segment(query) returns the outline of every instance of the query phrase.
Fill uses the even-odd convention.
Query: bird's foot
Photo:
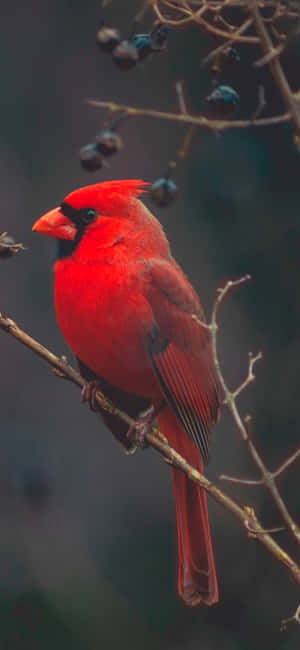
[[[99,382],[95,381],[86,382],[82,389],[81,394],[81,403],[86,403],[87,401],[92,411],[99,411],[99,407],[97,403],[96,396],[97,391],[101,391],[101,387]]]
[[[146,439],[146,435],[151,431],[151,426],[154,419],[156,415],[154,407],[150,406],[146,411],[142,412],[131,426],[127,432],[127,437],[134,443],[136,447],[147,448],[149,444]]]
[[[154,408],[152,404],[148,409],[140,414],[133,425],[129,429],[127,433],[127,437],[134,443],[136,447],[147,448],[149,445],[146,438],[146,435],[151,432],[153,422],[160,411],[165,405],[165,401],[162,401],[158,408]]]

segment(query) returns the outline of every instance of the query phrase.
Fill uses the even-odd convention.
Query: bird
[[[76,357],[82,377],[86,380],[85,398],[90,397],[97,386],[115,405],[133,418],[138,425],[149,422],[156,416],[161,431],[172,447],[201,473],[209,455],[210,432],[220,415],[220,388],[213,359],[211,337],[199,298],[185,274],[172,256],[168,240],[159,221],[148,209],[139,196],[147,191],[148,183],[134,179],[107,181],[79,188],[68,194],[61,204],[43,215],[34,223],[33,231],[68,242],[67,253],[54,264],[56,318],[64,338]],[[201,604],[212,605],[218,601],[218,586],[209,523],[205,490],[194,483],[178,468],[172,467],[176,508],[178,540],[178,569],[177,594],[184,605],[192,608]],[[115,415],[101,411],[105,423],[128,453],[135,449],[133,438],[128,435],[128,426]]]

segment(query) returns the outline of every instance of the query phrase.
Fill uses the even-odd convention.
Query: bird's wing
[[[204,321],[204,315],[198,297],[181,270],[174,262],[157,260],[153,262],[147,272],[145,283],[145,291],[153,312],[157,327],[153,331],[149,341],[149,352],[155,372],[168,402],[177,416],[186,432],[200,451],[204,461],[208,460],[209,444],[209,432],[212,425],[219,419],[220,392],[212,357],[210,333],[199,321]]]

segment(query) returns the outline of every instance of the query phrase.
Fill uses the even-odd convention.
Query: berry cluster
[[[118,152],[123,146],[123,142],[121,136],[117,132],[114,125],[110,125],[112,126],[105,128],[96,136],[95,141],[82,147],[80,151],[80,161],[83,168],[87,171],[93,172],[102,168],[104,164],[104,158],[108,157]]]
[[[166,50],[169,29],[164,25],[158,24],[148,33],[135,33],[128,39],[122,39],[118,29],[111,26],[102,25],[97,32],[97,43],[99,48],[102,52],[111,54],[113,62],[122,70],[128,70],[132,68],[139,62],[143,61],[152,54]],[[116,130],[116,125],[120,123],[120,118],[116,123],[105,128],[96,136],[95,141],[84,146],[80,150],[80,161],[83,168],[90,173],[98,170],[105,166],[105,158],[117,153],[123,146],[122,138]]]
[[[132,35],[129,39],[122,39],[119,30],[113,27],[103,26],[97,31],[97,43],[101,51],[112,55],[112,60],[119,69],[124,70],[128,70],[136,66],[138,62],[143,61],[151,54],[165,51],[167,46],[168,28],[164,25],[159,24],[149,33]]]
[[[154,53],[166,51],[169,29],[166,25],[159,23],[154,24],[153,29],[146,33],[137,33],[137,21],[135,21],[131,36],[126,39],[122,38],[120,31],[115,26],[109,26],[103,23],[97,32],[97,43],[101,52],[110,54],[115,65],[121,70],[129,70],[135,67],[139,62],[143,62]],[[228,118],[234,115],[240,100],[239,94],[230,86],[220,81],[220,74],[228,66],[240,61],[239,52],[229,44],[227,48],[218,49],[213,56],[209,55],[201,64],[206,65],[209,61],[211,72],[214,78],[212,92],[205,98],[208,108],[209,117],[217,119]],[[121,116],[114,124],[106,125],[96,137],[93,142],[82,147],[80,151],[80,159],[82,167],[87,171],[94,172],[105,166],[105,159],[119,151],[123,145],[122,139],[115,127],[125,118]],[[187,143],[182,145],[176,153],[174,159],[169,163],[167,171],[151,185],[149,194],[152,200],[161,207],[166,207],[179,196],[179,192],[177,186],[171,178],[172,171],[177,167],[178,163],[186,158],[189,152],[192,139],[187,132],[184,141],[187,137]],[[178,82],[182,96],[179,99],[179,106],[181,111],[185,109],[186,102],[183,94],[182,82]]]

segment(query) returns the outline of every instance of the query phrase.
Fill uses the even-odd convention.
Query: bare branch
[[[187,104],[185,92],[184,85],[183,81],[178,81],[175,83],[175,87],[177,95],[179,108],[181,114],[186,114],[187,112]]]
[[[289,457],[276,471],[272,473],[273,477],[277,477],[284,472],[299,458],[300,458],[300,447],[296,452]]]
[[[175,467],[180,469],[194,482],[202,487],[221,505],[239,520],[249,537],[258,540],[288,571],[296,583],[300,585],[300,567],[291,557],[271,536],[261,525],[253,509],[247,506],[241,507],[215,485],[193,467],[167,443],[156,427],[153,427],[151,433],[146,433],[146,438],[149,444],[159,452]],[[16,323],[0,314],[0,329],[13,337],[47,362],[52,367],[59,371],[60,375],[65,377],[80,387],[85,386],[85,381],[64,359],[58,357],[18,327]],[[118,416],[130,426],[134,425],[134,420],[114,406],[101,392],[97,390],[96,397],[97,403],[105,410]],[[231,286],[241,284],[245,279],[231,283]]]
[[[271,476],[275,479],[283,473],[295,462],[300,458],[300,448],[290,456],[287,459],[278,469],[273,472],[270,472]],[[233,477],[223,474],[219,478],[230,482],[243,485],[254,486],[264,485],[264,479],[252,480],[254,479],[244,479]],[[251,417],[246,415],[245,421],[246,425]]]
[[[266,54],[258,60],[253,63],[253,66],[258,68],[270,63],[274,58],[279,56],[284,50],[285,48],[285,44],[279,44],[276,48],[272,47],[272,50],[271,50]]]
[[[258,116],[263,112],[267,104],[266,98],[265,95],[265,90],[263,85],[259,85],[258,94],[258,103],[256,108],[252,116],[253,121],[257,120]]]
[[[254,487],[263,485],[264,483],[263,479],[256,480],[248,479],[243,479],[235,477],[230,476],[225,474],[223,474],[219,476],[220,480],[224,480],[229,482],[241,485],[246,485],[250,487]]]
[[[129,116],[141,116],[185,124],[195,125],[200,128],[215,131],[220,131],[230,129],[253,127],[261,127],[268,126],[290,121],[290,114],[288,113],[271,117],[262,118],[255,120],[251,119],[247,120],[214,120],[208,119],[202,115],[196,115],[181,113],[175,113],[121,104],[110,101],[105,101],[90,99],[86,99],[87,103],[91,106],[98,108],[103,108],[108,109],[112,112],[124,111]]]
[[[257,361],[262,359],[262,353],[260,352],[255,356],[254,357],[250,351],[249,356],[249,364],[248,373],[246,378],[236,390],[232,392],[232,395],[235,399],[255,378],[255,376],[253,372],[253,368],[255,364]]]
[[[234,38],[233,40],[232,38],[227,41],[210,52],[201,62],[201,67],[205,66],[218,55],[224,52],[234,43]],[[240,35],[250,27],[252,23],[252,19],[247,19],[242,25],[235,33],[235,35]]]
[[[190,153],[197,131],[197,125],[191,125],[187,130],[184,136],[181,144],[177,150],[175,156],[174,160],[169,163],[169,168],[176,168],[178,161],[187,159]],[[178,100],[179,108],[181,114],[187,114],[187,105],[188,103],[187,99],[187,95],[183,81],[177,81],[175,85]]]
[[[300,112],[299,107],[287,80],[285,73],[279,59],[278,52],[275,51],[272,41],[255,0],[249,0],[249,10],[252,17],[261,46],[265,56],[269,57],[269,67],[275,82],[281,94],[284,103],[291,116],[291,118],[295,126],[296,134],[300,136]]]
[[[292,622],[296,622],[296,623],[300,624],[300,605],[299,605],[294,614],[290,617],[281,621],[280,630],[280,631],[284,631],[287,629],[287,625]]]
[[[214,22],[210,23],[209,20],[204,18],[205,13],[208,12],[218,11],[218,6],[214,7],[213,4],[209,4],[206,2],[201,3],[198,9],[194,10],[186,3],[181,3],[179,8],[184,18],[170,18],[164,14],[160,9],[158,0],[152,0],[152,6],[156,16],[162,23],[175,27],[180,27],[191,23],[195,23],[202,27],[205,32],[212,33],[216,36],[228,39],[232,39],[232,41],[248,44],[257,44],[260,40],[255,36],[245,36],[238,33],[238,27],[236,28],[225,23],[227,27],[227,31],[218,27]],[[167,5],[167,1],[161,4]]]
[[[291,532],[295,540],[300,544],[300,529],[291,516],[280,494],[276,484],[275,477],[267,468],[257,450],[255,445],[249,436],[247,428],[240,415],[236,405],[236,396],[242,391],[238,389],[234,392],[230,391],[227,386],[221,370],[218,356],[217,341],[217,337],[218,325],[217,321],[218,311],[224,299],[231,289],[236,289],[251,278],[247,275],[235,281],[228,281],[224,287],[218,290],[218,295],[213,307],[211,323],[211,328],[213,355],[215,365],[219,380],[224,393],[224,400],[233,418],[240,436],[247,444],[248,449],[252,459],[257,468],[258,468],[264,484],[269,491],[284,521]],[[245,388],[249,383],[248,379],[252,372],[251,360],[247,379],[243,382],[242,387]],[[246,416],[246,424],[251,420],[250,416]],[[254,361],[261,357],[257,356]]]

